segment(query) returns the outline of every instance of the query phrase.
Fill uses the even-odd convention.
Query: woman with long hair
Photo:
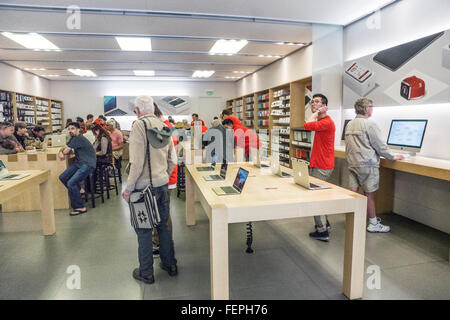
[[[96,152],[97,158],[97,164],[101,164],[112,165],[112,144],[111,139],[108,133],[102,126],[98,124],[94,124],[92,131],[95,137],[95,142],[94,140],[93,146]]]

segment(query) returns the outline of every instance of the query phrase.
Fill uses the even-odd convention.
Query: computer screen
[[[351,120],[352,119],[349,119],[345,120],[343,129],[342,134],[341,140],[345,140],[345,133],[346,127]]]
[[[427,120],[392,120],[387,142],[388,145],[409,147],[416,148],[421,148],[427,124]]]
[[[228,165],[226,161],[225,160],[222,164],[220,172],[220,176],[225,179],[226,177],[227,167]]]
[[[117,106],[116,96],[104,96],[104,113],[106,113],[116,108]]]
[[[233,184],[234,187],[240,191],[242,191],[249,173],[248,171],[242,168],[239,168],[236,178]]]

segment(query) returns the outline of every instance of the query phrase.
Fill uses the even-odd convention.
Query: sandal
[[[70,216],[77,216],[83,214],[87,212],[87,208],[85,211],[83,211],[79,209],[76,209],[69,213]]]

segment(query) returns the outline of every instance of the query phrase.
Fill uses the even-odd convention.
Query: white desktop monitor
[[[421,150],[422,145],[427,124],[427,120],[392,120],[388,137],[387,144],[390,148],[413,152],[413,153],[418,152]]]

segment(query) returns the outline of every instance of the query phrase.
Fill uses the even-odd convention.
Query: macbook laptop
[[[299,185],[307,189],[312,190],[326,189],[330,189],[330,187],[326,185],[316,182],[310,182],[309,170],[308,166],[308,162],[300,160],[293,159],[292,162],[293,164],[294,182]]]
[[[260,151],[261,150],[257,149],[256,150],[252,148],[252,161],[255,166],[255,167],[260,168],[268,168],[271,167],[267,164],[261,163]]]
[[[216,187],[211,189],[216,193],[216,194],[220,196],[225,195],[232,195],[241,194],[249,173],[248,171],[242,168],[239,168],[234,182],[232,186]]]
[[[288,178],[292,177],[292,174],[285,172],[282,171],[281,168],[279,161],[278,155],[276,154],[271,156],[270,164],[272,173],[275,175],[277,175],[283,178]]]
[[[29,176],[29,174],[10,174],[4,163],[0,159],[0,180],[19,180],[27,176]]]
[[[221,175],[214,174],[216,175],[210,175],[204,176],[204,179],[207,181],[218,181],[225,180],[228,165],[225,160],[221,165],[220,174]]]
[[[66,145],[66,135],[64,134],[60,134],[62,135],[52,135],[52,147],[62,147]]]
[[[213,171],[215,170],[216,162],[212,162],[211,165],[212,166],[205,167],[207,166],[202,167],[198,167],[196,168],[198,172],[199,170],[200,172],[209,171]]]

